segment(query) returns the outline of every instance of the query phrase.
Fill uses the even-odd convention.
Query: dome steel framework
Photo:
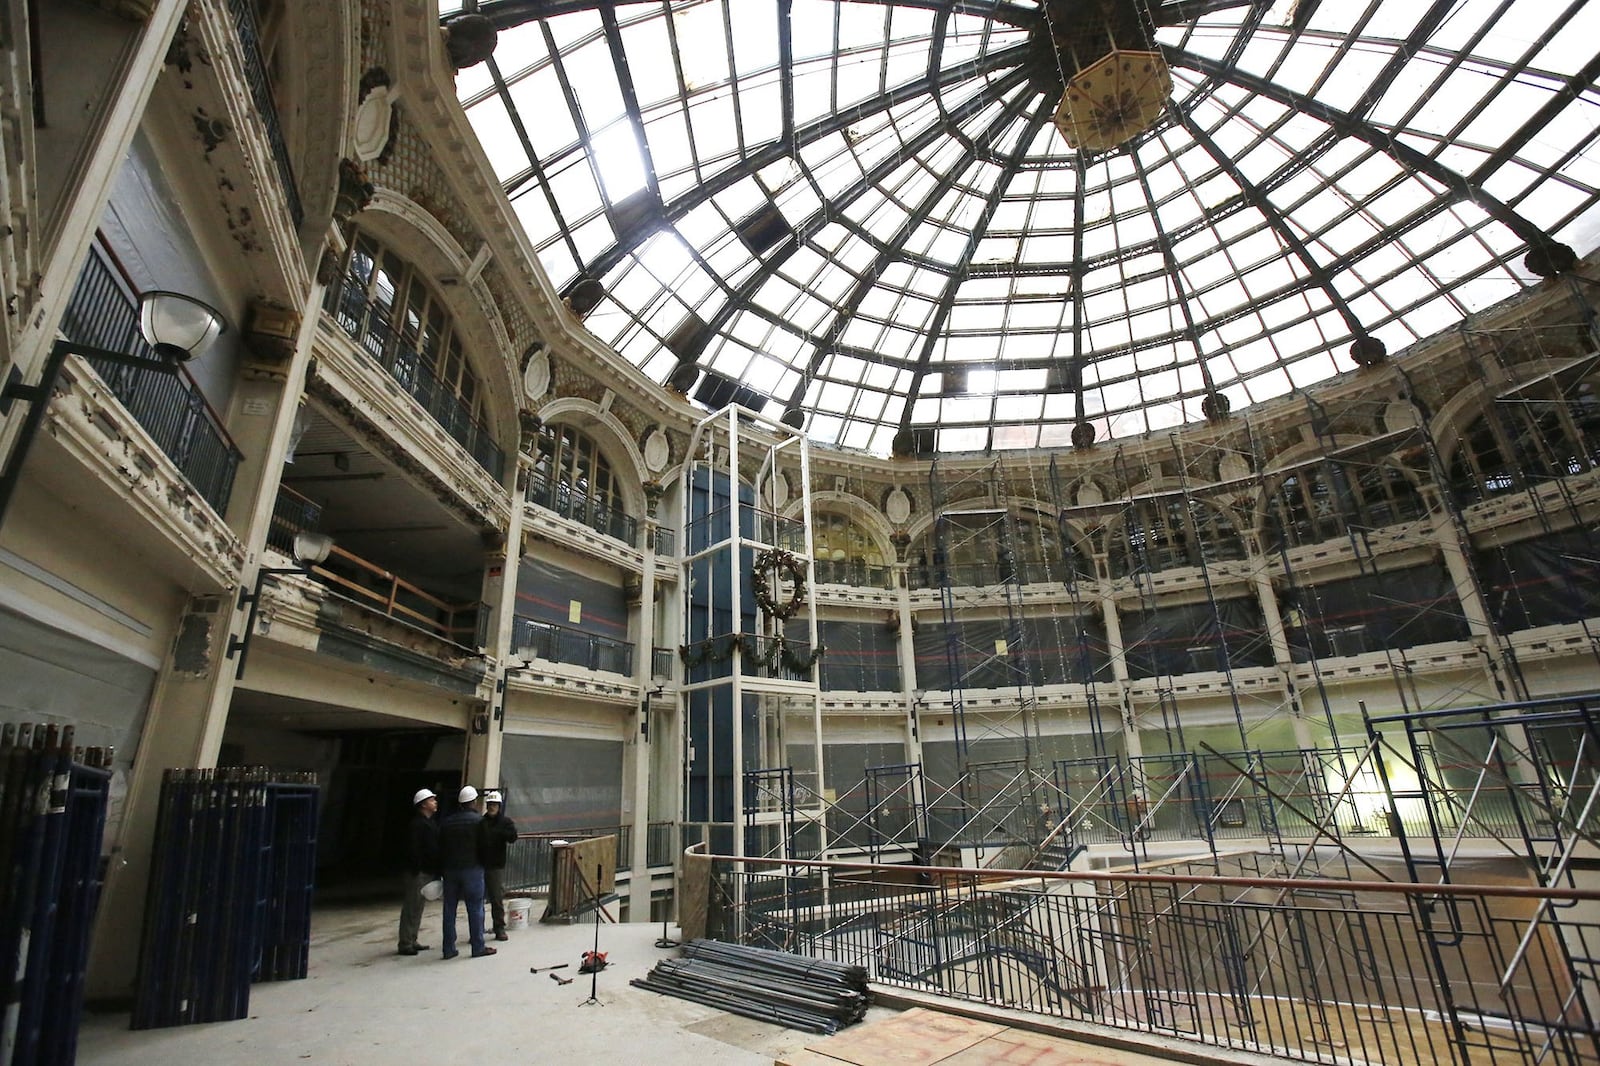
[[[714,408],[733,401],[779,413],[818,443],[875,454],[1083,445],[1233,412],[1399,350],[1543,279],[1568,272],[1600,239],[1599,5],[1580,0],[1043,0],[491,0],[442,13],[447,26],[468,18],[499,30],[492,58],[458,73],[458,94],[542,264],[595,335],[651,376]],[[1068,81],[1119,50],[1157,52],[1170,72],[1171,94],[1152,122],[1108,149],[1072,148],[1054,123]]]

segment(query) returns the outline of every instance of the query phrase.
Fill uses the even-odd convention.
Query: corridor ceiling
[[[493,59],[458,73],[458,95],[542,264],[597,336],[651,376],[714,408],[735,401],[801,427],[818,444],[878,455],[1082,445],[1219,416],[1381,358],[1568,268],[1600,242],[1600,1],[1569,0],[589,0],[445,0],[444,22],[483,15],[499,30]],[[1159,53],[1172,88],[1122,144],[1071,148],[1055,122],[1067,82],[1108,53]]]

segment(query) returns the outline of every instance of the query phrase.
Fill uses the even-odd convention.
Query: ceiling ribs
[[[1327,124],[1342,133],[1362,141],[1395,159],[1402,167],[1423,175],[1446,187],[1453,197],[1470,201],[1504,224],[1526,243],[1537,246],[1554,243],[1550,235],[1465,176],[1397,139],[1388,132],[1338,109],[1284,87],[1197,54],[1181,50],[1163,49],[1168,61],[1174,65],[1193,69],[1216,79],[1227,81],[1291,109],[1303,112]]]
[[[793,144],[774,141],[742,158],[738,163],[707,177],[686,194],[663,205],[663,219],[674,222],[720,193],[776,162],[792,157],[798,149],[818,139],[843,131],[863,118],[929,93],[928,82],[919,80],[900,87],[859,107],[842,110],[796,129]],[[947,84],[1019,66],[1027,57],[1026,46],[1019,46],[941,71],[940,84]],[[618,264],[647,234],[633,233],[634,241],[620,241],[608,247],[582,268],[582,273],[601,278]]]
[[[904,146],[901,153],[886,157],[849,187],[827,202],[815,213],[794,226],[795,234],[789,243],[792,248],[797,247],[831,223],[841,221],[842,210],[881,182],[902,165],[908,157],[926,148],[948,131],[943,124],[932,124]],[[754,298],[788,257],[780,246],[717,307],[700,332],[702,337],[711,338],[740,311],[754,311]],[[974,95],[951,120],[958,122],[987,107],[990,101],[986,96]],[[815,359],[795,393],[802,397],[805,385],[815,371]],[[828,350],[830,337],[811,338],[820,350]],[[1008,88],[1021,83],[1023,76],[1019,70],[1010,75]],[[781,316],[771,314],[770,320],[781,325]]]
[[[1261,212],[1270,227],[1302,263],[1310,276],[1323,290],[1354,336],[1361,336],[1366,332],[1334,284],[1331,274],[1311,255],[1310,251],[1262,190],[1251,181],[1215,142],[1204,128],[1184,109],[1174,108],[1179,121],[1200,146],[1214,159],[1255,208]]]
[[[953,307],[956,294],[967,277],[962,265],[970,262],[1006,192],[1019,170],[1018,165],[1039,132],[1052,119],[1053,109],[1047,99],[1042,107],[1030,117],[1015,150],[1010,156],[1011,164],[994,182],[968,238],[966,246],[956,268],[950,272],[928,325],[927,333],[913,368],[911,381],[907,389],[899,427],[903,431],[911,427],[911,413],[929,371],[933,351],[941,338],[943,326]]]

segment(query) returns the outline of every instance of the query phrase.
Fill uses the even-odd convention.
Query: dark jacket
[[[481,829],[480,853],[483,867],[490,869],[503,869],[507,861],[507,846],[516,840],[518,833],[514,822],[505,815],[502,808],[501,812],[492,816],[486,814],[482,820]]]
[[[411,874],[426,872],[434,875],[439,872],[439,827],[435,819],[424,815],[419,810],[414,816],[408,827],[406,854],[406,870]]]
[[[479,838],[482,815],[468,807],[463,807],[444,817],[439,824],[439,866],[443,871],[463,870],[481,866]]]

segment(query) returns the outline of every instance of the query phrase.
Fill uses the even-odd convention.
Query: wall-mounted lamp
[[[912,702],[909,712],[909,719],[912,737],[913,741],[919,740],[919,713],[927,707],[926,694],[924,690],[919,689],[912,692]]]
[[[262,567],[257,570],[253,590],[247,591],[241,584],[236,609],[250,607],[242,636],[230,638],[226,654],[231,660],[237,653],[236,679],[243,678],[248,650],[255,628],[255,624],[265,581],[268,577],[294,574],[309,575],[313,567],[325,561],[333,548],[333,539],[325,534],[304,532],[295,533],[293,553],[299,565],[292,567]]]
[[[227,328],[221,312],[198,300],[172,292],[156,290],[144,293],[140,302],[140,332],[153,351],[149,354],[133,354],[94,347],[63,339],[55,342],[46,359],[38,382],[32,386],[24,384],[20,370],[13,365],[0,393],[0,415],[6,415],[18,399],[30,403],[29,413],[0,474],[0,525],[4,521],[24,463],[45,415],[54,386],[67,357],[73,354],[164,373],[176,373],[180,364],[198,356]]]
[[[644,693],[640,706],[640,729],[642,738],[648,741],[649,713],[652,699],[664,693],[664,686],[658,684]]]

